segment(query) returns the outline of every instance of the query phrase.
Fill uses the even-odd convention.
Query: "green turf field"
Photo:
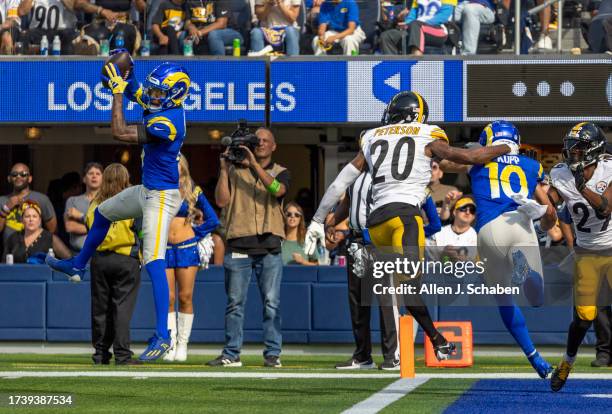
[[[261,356],[243,356],[243,368],[210,368],[203,364],[215,356],[192,356],[187,363],[166,363],[162,361],[136,367],[92,366],[88,355],[5,354],[0,357],[0,413],[162,413],[166,414],[191,413],[339,413],[366,399],[396,381],[400,373],[374,370],[350,371],[338,371],[332,367],[342,356],[282,356],[283,368],[277,369],[263,368]],[[440,378],[435,377],[382,409],[381,413],[440,413],[474,383],[476,379]],[[423,359],[417,358],[417,374],[432,373],[451,376],[461,373],[499,374],[500,378],[506,373],[532,373],[531,369],[522,357],[477,357],[473,367],[458,369],[433,369],[424,367]],[[15,408],[7,406],[7,395],[72,394],[74,399],[72,408],[26,407]],[[206,375],[232,375],[267,374],[280,376],[271,378],[239,378],[233,377],[211,378],[184,378],[178,376],[192,373]],[[583,357],[577,361],[574,373],[612,373],[612,368],[594,369],[589,366],[591,358]],[[340,374],[360,374],[357,378],[289,378],[282,375],[302,374],[326,376]],[[71,373],[79,375],[114,375],[110,377],[95,376],[83,377],[55,377]],[[116,377],[130,372],[138,373],[137,377]],[[19,377],[29,372],[40,377]],[[173,377],[161,378],[156,375],[169,375]]]

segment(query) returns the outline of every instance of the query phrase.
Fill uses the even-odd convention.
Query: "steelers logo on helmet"
[[[412,91],[402,91],[395,95],[388,104],[385,110],[381,121],[383,125],[415,122],[426,123],[429,114],[428,105],[422,96],[416,92]]]
[[[144,87],[144,101],[149,111],[154,112],[181,106],[184,101],[188,96],[190,87],[190,79],[185,69],[178,65],[166,62],[157,67],[146,77]]]
[[[583,168],[597,162],[601,156],[605,153],[607,140],[604,133],[601,128],[594,124],[589,122],[583,122],[573,126],[563,139],[563,148],[562,155],[565,162],[571,170],[575,170],[580,167]]]
[[[485,146],[489,146],[507,144],[515,144],[520,147],[521,143],[520,135],[518,129],[510,122],[503,120],[496,120],[486,126],[480,134],[479,141],[480,145]]]

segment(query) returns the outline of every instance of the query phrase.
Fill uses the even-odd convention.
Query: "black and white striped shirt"
[[[351,229],[360,232],[367,228],[366,224],[367,218],[371,210],[372,204],[372,188],[371,184],[372,180],[371,175],[368,170],[361,173],[361,174],[349,188],[348,193],[350,203],[349,216],[349,225]]]

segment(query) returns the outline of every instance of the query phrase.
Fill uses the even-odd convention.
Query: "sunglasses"
[[[458,211],[462,212],[466,212],[471,214],[475,214],[476,212],[476,208],[473,206],[464,206],[458,209]]]
[[[19,176],[24,178],[29,176],[29,172],[23,171],[19,172],[12,172],[8,175],[10,175],[10,177],[15,178]]]
[[[286,215],[287,217],[292,218],[299,218],[303,216],[299,213],[287,212]]]

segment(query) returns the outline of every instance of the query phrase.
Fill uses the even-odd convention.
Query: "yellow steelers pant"
[[[592,254],[577,254],[576,259],[576,269],[574,279],[574,299],[576,312],[579,318],[586,321],[590,321],[594,320],[597,314],[597,305],[602,306],[607,303],[598,303],[600,291],[603,289],[612,289],[612,256],[608,256]]]
[[[425,238],[422,218],[419,216],[396,216],[387,220],[368,229],[372,243],[379,248],[391,248],[391,252],[416,260],[422,259],[424,255]]]

